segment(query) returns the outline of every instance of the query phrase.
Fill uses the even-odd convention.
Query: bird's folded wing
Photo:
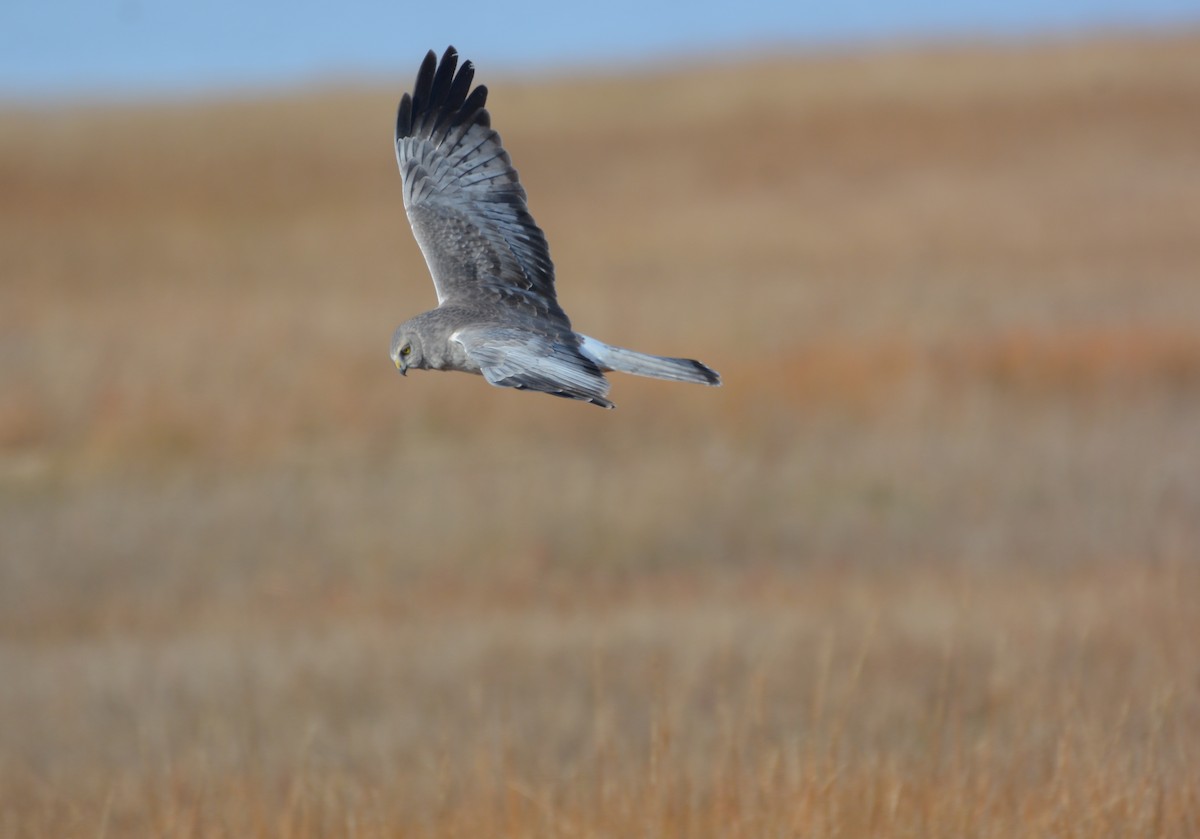
[[[525,192],[486,110],[487,87],[470,88],[475,71],[469,61],[457,70],[457,54],[451,46],[439,64],[432,50],[424,59],[411,95],[406,93],[399,104],[396,128],[396,154],[403,181],[404,204],[415,236],[429,266],[440,303],[488,301],[506,306],[517,305],[527,313],[568,323],[556,300],[553,267],[544,235],[528,211]]]
[[[496,386],[530,390],[583,400],[605,407],[612,407],[612,403],[605,398],[609,390],[609,383],[595,363],[580,354],[576,344],[565,342],[554,336],[545,336],[523,330],[500,328],[476,327],[456,331],[450,338],[462,345],[468,357],[477,365],[488,382]]]

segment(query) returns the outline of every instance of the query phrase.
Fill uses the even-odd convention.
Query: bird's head
[[[390,356],[397,370],[405,376],[409,367],[421,369],[424,365],[424,356],[419,335],[407,323],[397,328],[393,336],[391,345]]]

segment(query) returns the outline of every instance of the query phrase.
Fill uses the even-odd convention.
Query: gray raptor
[[[487,87],[471,87],[475,69],[469,60],[458,69],[458,52],[450,46],[439,63],[431,50],[420,67],[412,94],[404,93],[399,105],[395,141],[407,215],[434,282],[439,306],[407,321],[395,330],[389,355],[402,375],[410,368],[461,371],[480,374],[492,385],[537,391],[611,408],[605,371],[617,371],[662,379],[720,385],[720,375],[699,361],[656,356],[616,347],[576,332],[556,299],[553,267],[544,233],[535,223],[526,205],[526,194],[486,110]]]

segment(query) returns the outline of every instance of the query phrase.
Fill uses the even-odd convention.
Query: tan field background
[[[465,375],[395,374],[386,355],[393,326],[435,300],[405,219],[389,140],[395,99],[408,84],[213,101],[2,110],[0,135],[0,837],[1180,837],[1200,837],[1200,36],[1182,34],[994,47],[899,48],[804,57],[775,56],[538,81],[478,70],[557,264],[561,299],[580,330],[636,349],[700,357],[725,375],[721,390],[614,377],[616,411],[494,388]]]

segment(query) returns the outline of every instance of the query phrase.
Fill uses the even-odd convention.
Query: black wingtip
[[[403,94],[398,107],[395,131],[395,137],[397,140],[407,136],[411,133],[412,127],[412,122],[413,104],[411,95],[407,92]]]
[[[485,107],[488,91],[487,86],[481,84],[476,87],[463,101],[452,121],[452,125],[460,125],[480,112]],[[469,62],[464,65],[461,75],[471,66]],[[488,113],[483,110],[484,115]]]
[[[418,112],[428,104],[433,84],[434,77],[437,66],[437,57],[433,50],[429,50],[423,60],[414,83],[412,95],[414,103],[414,111]]]
[[[459,53],[452,44],[443,52],[440,62],[433,49],[427,52],[421,64],[411,93],[402,98],[398,109],[395,135],[397,139],[410,136],[427,136],[438,142],[452,129],[467,123],[477,123],[490,128],[490,117],[485,108],[488,90],[483,84],[471,89],[475,73],[473,62],[466,60],[459,64]]]
[[[458,63],[458,54],[454,47],[450,45],[445,52],[435,71],[431,85],[430,96],[425,105],[432,109],[439,109],[446,105]]]

